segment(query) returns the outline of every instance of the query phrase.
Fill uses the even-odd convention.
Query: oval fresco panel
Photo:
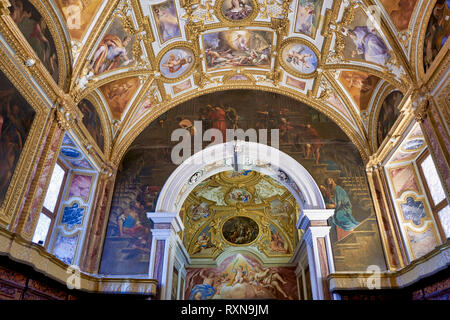
[[[248,244],[254,241],[257,237],[259,233],[259,228],[257,223],[253,220],[247,217],[239,216],[238,217],[234,217],[225,222],[222,228],[222,233],[224,238],[229,242],[236,245],[241,245]]]
[[[224,17],[229,20],[236,21],[248,19],[249,17],[253,16],[255,3],[250,0],[223,0],[221,4],[219,4],[221,12]]]
[[[317,68],[318,64],[318,59],[316,54],[311,48],[306,45],[302,43],[296,42],[292,42],[282,47],[281,59],[281,63],[285,69],[294,74],[299,75],[309,75],[315,72]]]
[[[181,77],[186,74],[190,71],[193,65],[194,61],[194,56],[192,51],[187,48],[178,47],[171,49],[163,55],[160,61],[159,66],[160,71],[162,75],[166,78],[171,79],[175,79]]]
[[[81,153],[76,150],[71,148],[61,148],[61,152],[64,156],[72,158],[76,158],[80,157]]]

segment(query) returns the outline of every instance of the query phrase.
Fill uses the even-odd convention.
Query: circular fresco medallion
[[[194,55],[191,49],[183,47],[176,47],[169,50],[164,54],[160,60],[159,65],[160,72],[162,76],[168,79],[178,79],[186,75],[192,69],[194,62]]]
[[[316,52],[307,45],[298,41],[291,41],[282,46],[281,53],[280,62],[283,67],[289,72],[295,75],[300,76],[310,76],[316,71],[318,64],[318,60]]]
[[[226,240],[232,244],[239,245],[243,245],[248,244],[252,242],[257,238],[259,233],[259,229],[258,225],[255,221],[250,218],[241,216],[237,216],[229,219],[223,224],[222,231],[223,236]]]
[[[223,0],[218,2],[219,16],[227,20],[234,21],[240,21],[249,19],[255,16],[258,12],[256,8],[256,2],[253,0]]]

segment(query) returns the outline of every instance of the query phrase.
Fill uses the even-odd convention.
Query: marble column
[[[329,233],[331,228],[326,220],[334,214],[334,209],[305,209],[302,213],[297,224],[297,228],[304,230],[303,238],[307,244],[308,262],[310,270],[312,294],[314,300],[327,300],[332,299],[329,289],[327,278],[328,275],[334,272],[334,264]]]
[[[150,278],[158,280],[158,298],[162,300],[168,300],[170,299],[173,268],[176,250],[178,234],[177,233],[183,230],[183,225],[177,213],[157,212],[150,212],[146,215],[153,223],[153,227],[151,231],[152,235],[151,252],[150,256],[149,273]]]

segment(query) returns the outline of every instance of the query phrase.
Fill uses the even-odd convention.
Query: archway
[[[171,212],[178,213],[181,205],[192,190],[203,180],[217,173],[233,169],[236,145],[240,149],[239,153],[242,157],[239,164],[241,170],[254,170],[270,176],[279,181],[289,189],[303,210],[314,209],[325,209],[325,204],[319,188],[310,174],[301,164],[285,153],[273,147],[260,143],[240,141],[236,143],[232,141],[211,146],[195,154],[176,168],[162,188],[156,207],[156,212]],[[188,181],[181,185],[180,181]]]
[[[150,275],[158,278],[161,284],[161,298],[170,299],[169,290],[172,286],[174,265],[189,264],[190,258],[188,253],[183,245],[175,240],[175,234],[184,229],[179,216],[181,207],[188,196],[195,188],[207,179],[222,172],[235,170],[237,166],[240,171],[256,171],[272,178],[284,186],[294,197],[301,211],[296,227],[304,230],[304,238],[299,241],[306,240],[303,253],[307,258],[310,270],[310,278],[314,299],[322,299],[326,296],[327,288],[323,285],[327,275],[334,271],[334,265],[329,234],[330,228],[327,224],[327,219],[333,214],[334,210],[326,209],[324,200],[317,184],[307,170],[298,162],[285,153],[273,147],[253,142],[239,141],[231,141],[226,143],[214,145],[194,154],[179,166],[170,176],[161,191],[155,212],[147,213],[148,218],[155,224],[151,250]],[[252,257],[239,255],[243,251],[235,248],[224,254],[228,258],[243,263]],[[300,254],[296,252],[296,257],[291,257],[291,262],[295,264]],[[298,244],[296,251],[303,245]],[[184,254],[184,258],[176,257]],[[218,261],[223,261],[223,255]],[[254,255],[250,249],[249,254]]]

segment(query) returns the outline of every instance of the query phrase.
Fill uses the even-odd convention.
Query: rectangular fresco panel
[[[318,27],[323,0],[299,0],[297,8],[297,14],[295,24],[295,32],[304,34],[310,37],[314,38]]]
[[[273,39],[273,33],[266,31],[244,30],[227,30],[203,35],[203,45],[205,52],[207,69],[216,69],[245,66],[269,67],[271,62],[271,51]]]
[[[159,36],[162,44],[163,43],[173,38],[177,38],[181,36],[181,30],[180,32],[178,17],[175,5],[173,0],[168,0],[168,1],[152,6],[154,16],[158,31]]]
[[[185,294],[185,299],[190,300],[231,299],[278,299],[291,300],[298,299],[298,292],[295,271],[295,267],[263,267],[257,260],[251,256],[243,254],[236,254],[227,258],[216,268],[191,268],[187,270]]]
[[[385,66],[389,63],[392,57],[386,44],[375,29],[367,23],[369,19],[362,9],[359,8],[355,10],[352,22],[347,26],[343,28],[343,32],[345,44],[343,54],[346,59],[361,60],[367,62]]]
[[[57,53],[54,40],[51,34],[47,24],[42,16],[39,12],[32,4],[30,1],[16,0],[11,1],[10,12],[11,10],[11,17],[23,34],[23,35],[56,82],[58,80],[58,64]]]
[[[0,72],[0,163],[0,204],[3,202],[20,156],[23,149],[35,115],[35,111],[22,96],[19,92],[2,72]]]

